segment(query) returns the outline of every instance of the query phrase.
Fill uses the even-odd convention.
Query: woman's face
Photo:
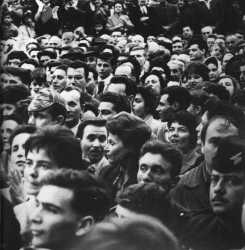
[[[219,80],[218,84],[226,88],[227,90],[230,94],[231,97],[234,93],[235,89],[234,90],[234,85],[232,79],[228,78],[223,78]]]
[[[155,75],[148,75],[150,76],[146,77],[145,82],[145,86],[149,87],[148,86],[152,89],[152,90],[154,94],[159,95],[160,95],[161,91],[161,86],[159,78]]]
[[[183,152],[185,152],[189,150],[190,148],[190,133],[188,129],[185,125],[183,125],[178,122],[173,122],[168,129],[166,134],[167,138],[168,141],[175,146],[180,150]]]
[[[141,94],[137,93],[135,97],[133,103],[132,107],[133,111],[134,114],[143,119],[145,117],[146,113],[145,106],[145,102]]]
[[[126,149],[122,141],[118,136],[113,134],[109,132],[108,139],[108,141],[105,149],[107,158],[110,164],[117,164],[123,160],[129,151],[130,150]]]
[[[200,75],[193,73],[189,75],[188,76],[186,84],[182,85],[188,89],[194,89],[203,82],[203,78]]]
[[[118,2],[115,6],[114,11],[115,9],[115,13],[121,13],[123,9],[121,4],[119,3]]]
[[[218,68],[215,64],[211,63],[210,62],[207,66],[209,70],[209,77],[210,81],[214,82],[215,81],[216,81],[219,76],[219,73]]]

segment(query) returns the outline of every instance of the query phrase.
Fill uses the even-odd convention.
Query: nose
[[[95,139],[93,142],[93,147],[99,147],[100,145],[99,139]]]
[[[39,206],[35,208],[31,214],[30,217],[31,222],[36,224],[40,224],[42,222],[41,211],[40,207]]]
[[[28,120],[28,124],[32,124],[35,125],[35,117],[32,115],[30,115]]]
[[[38,171],[36,167],[34,166],[36,165],[31,165],[33,166],[28,166],[29,171],[29,175],[34,179],[37,179],[38,175]]]
[[[143,174],[143,176],[142,180],[147,183],[147,182],[151,182],[152,180],[151,171],[149,170]]]
[[[217,195],[217,193],[221,194],[224,193],[225,189],[224,186],[225,188],[225,186],[224,182],[221,178],[216,184],[214,188],[214,193],[216,193]]]

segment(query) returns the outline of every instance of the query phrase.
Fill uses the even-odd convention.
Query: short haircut
[[[111,203],[110,196],[103,182],[90,175],[87,171],[78,171],[70,169],[60,169],[53,172],[46,176],[42,179],[42,186],[48,185],[52,185],[57,186],[63,188],[69,189],[73,192],[73,196],[71,206],[77,213],[83,216],[92,216],[96,222],[102,220],[105,216],[109,210]]]
[[[157,140],[149,140],[151,141],[147,141],[142,147],[140,151],[140,158],[144,156],[146,153],[159,154],[170,163],[171,163],[172,166],[170,172],[172,180],[173,179],[177,177],[179,175],[182,164],[182,155],[179,150],[175,148],[175,147],[168,143],[165,143],[161,141]]]
[[[165,225],[170,223],[167,221],[170,217],[171,207],[169,199],[168,199],[166,190],[159,185],[155,183],[151,182],[152,183],[140,183],[128,186],[128,187],[120,192],[117,196],[117,203],[122,206],[136,213],[138,213],[152,216],[162,221]]]
[[[138,87],[136,91],[136,94],[140,94],[143,97],[144,101],[145,109],[148,115],[149,114],[154,114],[157,106],[157,102],[156,97],[152,91],[151,88],[147,87]]]
[[[28,124],[22,124],[24,125],[19,125],[12,133],[10,136],[9,141],[10,145],[12,145],[12,143],[15,137],[20,134],[25,133],[32,134],[36,131],[36,127],[34,125]]]
[[[226,88],[224,86],[215,84],[216,83],[208,83],[208,85],[207,83],[205,88],[204,86],[204,91],[205,91],[209,94],[215,95],[216,96],[222,101],[226,101],[228,102],[230,98],[230,94]]]
[[[126,88],[125,91],[127,96],[134,95],[135,95],[136,86],[134,82],[131,79],[124,75],[116,75],[118,76],[113,76],[110,81],[110,84],[125,84]]]
[[[21,68],[14,67],[8,66],[4,67],[1,71],[1,73],[4,73],[12,75],[20,78],[21,82],[27,85],[29,85],[31,80],[30,79],[30,74],[29,70]]]
[[[143,84],[144,86],[144,83],[147,77],[151,75],[152,75],[156,76],[159,80],[161,86],[161,90],[163,90],[167,85],[163,78],[161,73],[159,71],[155,70],[152,71],[147,73],[146,73],[142,76],[141,81]]]
[[[175,113],[174,113],[170,120],[168,122],[168,127],[170,127],[172,123],[176,122],[182,125],[186,126],[190,134],[190,143],[192,148],[194,148],[196,145],[197,137],[197,133],[196,129],[197,125],[196,117],[187,111],[183,110],[180,111]]]
[[[79,140],[76,138],[74,136],[70,130],[64,127],[56,125],[51,126],[47,126],[39,130],[28,139],[25,145],[25,154],[27,155],[29,151],[36,150],[44,149],[49,157],[57,164],[58,168],[68,168],[80,170],[83,168],[83,164],[81,154],[82,156]]]
[[[86,127],[86,126],[90,125],[100,127],[106,127],[106,120],[98,118],[93,118],[95,119],[91,119],[85,120],[79,125],[77,133],[77,137],[81,139],[83,138],[83,134]]]
[[[120,112],[120,113],[108,119],[107,122],[106,126],[108,130],[108,132],[112,133],[113,135],[117,135],[122,141],[125,147],[127,147],[132,150],[133,149],[136,154],[138,153],[141,147],[151,136],[151,128],[141,119],[133,115],[126,112]]]
[[[76,60],[67,67],[70,68],[68,67],[76,69],[81,68],[85,69],[84,70],[84,74],[86,81],[88,78],[88,76],[89,72],[87,64],[85,62],[78,60]]]
[[[117,113],[122,112],[120,111],[125,111],[130,113],[130,104],[128,100],[125,96],[117,94],[118,93],[109,92],[107,92],[103,94],[99,97],[100,102],[108,102],[113,104],[114,105],[113,108],[116,112]]]
[[[209,126],[213,121],[214,120],[218,118],[221,118],[225,120],[227,124],[232,124],[236,127],[237,127],[239,135],[241,138],[245,138],[245,118],[243,112],[239,108],[234,106],[234,105],[220,101],[215,102],[211,101],[211,106],[208,101],[207,105],[208,107],[207,111],[208,121],[208,122],[203,128],[201,132],[201,140],[204,144],[206,136],[206,134],[207,130]]]
[[[180,105],[179,110],[184,110],[188,108],[190,104],[191,96],[189,92],[186,88],[178,86],[171,86],[166,88],[162,91],[161,95],[165,95],[164,94],[168,95],[168,99],[167,99],[170,105],[174,104],[176,102]]]
[[[200,75],[203,79],[204,81],[208,81],[209,79],[209,71],[208,67],[204,64],[199,62],[193,62],[189,64],[184,72],[184,75],[187,77],[192,74],[196,74]]]
[[[205,50],[205,52],[206,52],[208,48],[207,49],[207,45],[206,42],[201,38],[197,37],[193,37],[190,41],[188,45],[189,48],[191,45],[198,45],[198,46],[200,50]]]
[[[109,62],[113,68],[113,65],[115,65],[115,61],[116,61],[112,54],[108,52],[103,52],[96,55],[97,59],[103,60]]]
[[[158,220],[152,217],[143,215],[135,215],[135,217],[131,219],[121,219],[115,218],[112,220],[105,222],[99,223],[86,234],[81,241],[80,248],[78,249],[101,250],[126,250],[147,250],[151,249],[158,250],[180,250],[177,238],[173,235],[171,231]]]
[[[57,58],[57,54],[54,52],[47,50],[41,50],[37,55],[38,60],[41,60],[39,59],[43,56],[49,56],[51,60],[52,59],[56,59]]]
[[[23,60],[20,65],[21,66],[24,64],[30,64],[34,66],[36,69],[39,65],[39,63],[34,59],[29,58],[24,60]]]
[[[22,61],[28,59],[28,57],[25,52],[21,51],[17,51],[15,50],[11,52],[10,52],[7,57],[7,62],[9,62],[9,60],[16,59],[20,59],[20,61]]]

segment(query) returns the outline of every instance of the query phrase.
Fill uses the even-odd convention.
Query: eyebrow
[[[41,205],[45,208],[53,208],[61,212],[63,211],[62,208],[55,205],[51,203],[47,202],[43,202],[39,200],[37,201],[41,204],[43,204]]]

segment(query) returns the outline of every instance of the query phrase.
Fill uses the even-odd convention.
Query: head
[[[39,93],[33,97],[28,107],[29,118],[28,123],[34,125],[38,128],[48,125],[60,124],[60,125],[64,124],[66,118],[66,114],[65,101],[58,93],[50,91],[52,90],[45,88],[39,91]]]
[[[128,155],[134,155],[138,156],[139,151],[141,147],[151,136],[151,130],[149,126],[141,119],[133,115],[126,112],[121,112],[109,119],[108,120],[106,125],[108,132],[108,142],[106,148],[106,152],[108,159],[109,163],[113,164],[117,164],[125,160]]]
[[[113,62],[114,60],[111,54],[111,53],[104,52],[97,56],[96,69],[97,72],[99,77],[102,79],[104,79],[106,78],[112,73],[113,69]]]
[[[129,55],[133,57],[137,60],[140,65],[140,66],[142,70],[144,66],[146,61],[146,55],[145,48],[143,47],[138,47],[136,46],[134,47],[130,50]]]
[[[31,231],[33,236],[32,243],[35,247],[47,248],[51,248],[55,250],[62,249],[67,249],[77,242],[79,238],[85,235],[90,230],[94,223],[103,219],[110,205],[110,198],[104,185],[92,176],[85,172],[68,169],[62,169],[60,170],[54,171],[44,178],[42,178],[40,191],[36,199],[36,207],[31,215]]]
[[[75,61],[67,67],[67,87],[75,87],[81,90],[82,91],[86,90],[85,89],[88,78],[88,67],[86,63],[76,60],[78,61]]]
[[[238,81],[233,77],[228,75],[223,75],[220,77],[219,78],[217,83],[222,86],[225,87],[228,92],[229,92],[231,98],[240,88],[240,85]]]
[[[209,35],[213,34],[213,28],[210,26],[205,26],[201,29],[201,33],[204,40],[207,41],[207,39],[209,36]]]
[[[125,249],[130,250],[146,250],[150,249],[161,250],[163,245],[166,250],[177,250],[179,249],[177,240],[169,230],[163,224],[151,217],[139,215],[135,215],[135,217],[131,219],[127,219],[123,220],[119,219],[115,219],[111,221],[98,224],[92,229],[81,242],[78,249],[103,250],[112,250],[116,249],[121,250]]]
[[[81,97],[80,91],[74,88],[72,88],[68,87],[61,92],[60,96],[65,100],[67,114],[66,112],[66,118],[65,122],[68,127],[71,128],[78,124],[81,118],[82,111],[80,103],[80,95]]]
[[[48,126],[39,130],[31,136],[29,138],[25,143],[25,147],[26,165],[24,169],[24,187],[27,194],[36,196],[40,189],[41,182],[41,178],[49,174],[51,170],[56,170],[60,168],[65,168],[81,170],[83,169],[84,165],[83,165],[81,156],[82,154],[79,142],[79,140],[75,138],[70,130],[64,127],[58,126]]]
[[[184,154],[188,153],[191,150],[196,147],[197,136],[196,127],[197,125],[195,116],[191,114],[187,111],[180,111],[176,113],[175,113],[172,118],[168,121],[168,128],[166,133],[167,141],[169,141],[172,145],[176,147]]]
[[[245,141],[240,139],[239,137],[225,137],[227,138],[221,139],[218,148],[217,153],[213,160],[211,177],[210,190],[210,201],[213,212],[218,215],[239,217],[239,221],[240,219],[245,192],[245,171],[244,167],[245,155]]]
[[[238,42],[237,36],[234,34],[230,34],[226,36],[225,42],[227,49],[228,52],[234,53],[235,51],[236,46]]]
[[[107,141],[107,137],[106,120],[99,119],[93,118],[95,119],[86,120],[82,123],[79,125],[78,132],[77,136],[80,138],[80,143],[82,151],[82,158],[88,160],[91,164],[98,163],[103,157],[105,152],[105,148]]]
[[[180,54],[183,53],[184,49],[184,44],[182,40],[177,40],[173,42],[172,45],[172,53]]]
[[[193,31],[191,27],[190,26],[187,26],[183,27],[182,31],[182,35],[185,40],[190,40],[193,36]]]
[[[51,88],[56,91],[60,93],[64,90],[67,84],[67,66],[63,65],[59,66],[57,66],[54,70],[54,71],[51,76]]]
[[[212,82],[217,82],[217,78],[218,79],[221,72],[221,71],[218,60],[214,57],[210,57],[205,60],[205,64],[208,68],[209,72],[209,80]]]
[[[136,91],[136,95],[134,97],[132,104],[132,110],[135,115],[143,119],[148,115],[153,115],[155,111],[156,107],[156,98],[151,89],[152,88],[146,87],[138,87]]]
[[[9,139],[10,147],[10,154],[9,163],[10,169],[15,171],[16,170],[21,173],[22,177],[25,165],[25,159],[26,161],[25,154],[25,150],[24,145],[27,140],[36,130],[35,126],[31,125],[19,125],[12,133]]]
[[[193,39],[189,42],[188,47],[188,48],[190,59],[193,62],[201,62],[203,61],[207,50],[207,46],[205,42],[203,40],[199,39]]]
[[[21,51],[13,50],[15,51],[10,52],[7,57],[6,65],[12,67],[16,67],[18,68],[23,60],[29,59],[28,58],[28,57],[25,52]]]
[[[145,143],[142,147],[140,152],[139,163],[137,178],[138,183],[147,183],[152,182],[157,184],[163,187],[167,191],[177,183],[180,170],[182,163],[182,156],[180,152],[173,146],[169,144],[156,140],[152,140]]]
[[[130,113],[130,105],[128,100],[125,95],[120,95],[116,93],[110,92],[106,92],[100,96],[100,103],[98,109],[98,117],[106,120],[118,113],[122,111],[125,111]]]

